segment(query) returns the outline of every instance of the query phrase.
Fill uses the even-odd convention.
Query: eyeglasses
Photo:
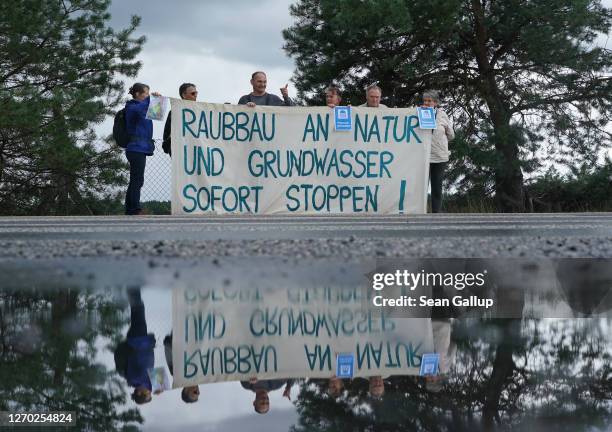
[[[188,93],[191,95],[196,95],[199,93],[196,91]]]

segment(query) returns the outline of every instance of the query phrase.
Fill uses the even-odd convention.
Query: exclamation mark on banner
[[[399,213],[402,214],[404,213],[404,204],[405,194],[406,184],[406,180],[401,180],[400,189],[399,208]]]

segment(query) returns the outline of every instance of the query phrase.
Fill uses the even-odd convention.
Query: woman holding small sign
[[[152,156],[155,149],[153,142],[153,127],[152,120],[146,118],[150,103],[149,86],[141,83],[135,83],[129,91],[133,98],[126,103],[125,110],[125,125],[129,140],[126,149],[126,154],[130,167],[130,175],[128,188],[126,193],[125,206],[125,211],[126,215],[137,215],[142,214],[142,210],[140,206],[140,195],[141,189],[144,183],[144,176],[147,156]],[[159,97],[162,95],[154,91],[151,95]]]
[[[442,199],[442,185],[445,171],[449,158],[448,142],[454,139],[455,136],[452,125],[448,116],[442,109],[438,108],[439,102],[439,92],[432,90],[424,91],[423,98],[423,106],[436,109],[436,128],[433,132],[431,148],[430,165],[431,199],[432,209],[432,213],[439,213],[441,209]]]

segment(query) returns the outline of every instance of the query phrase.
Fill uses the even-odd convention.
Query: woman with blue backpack
[[[144,175],[147,156],[152,156],[154,152],[155,148],[153,140],[153,122],[145,117],[150,103],[149,86],[141,83],[136,83],[128,90],[133,98],[126,103],[125,110],[125,126],[128,137],[126,149],[126,154],[130,167],[130,177],[125,202],[125,211],[126,215],[137,215],[142,214],[142,210],[140,206],[140,195],[141,189],[144,183]],[[161,94],[153,91],[152,96],[161,96]]]

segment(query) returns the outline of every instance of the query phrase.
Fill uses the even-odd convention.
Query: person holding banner
[[[288,95],[288,85],[286,85],[280,89],[283,99],[277,96],[266,92],[267,84],[267,77],[264,71],[257,71],[252,74],[251,83],[253,90],[250,94],[242,96],[239,100],[238,105],[246,105],[250,107],[254,107],[258,105],[263,106],[293,106],[294,104]]]
[[[382,108],[386,108],[388,107],[380,102],[382,95],[382,91],[380,87],[376,84],[372,84],[366,88],[366,102],[359,107]]]
[[[436,128],[433,132],[431,145],[430,168],[431,195],[432,213],[440,213],[442,204],[442,185],[445,171],[449,158],[448,142],[453,140],[455,136],[452,125],[448,116],[442,109],[438,108],[439,102],[439,93],[434,90],[428,90],[423,93],[423,106],[436,109]]]
[[[287,379],[256,380],[258,379],[253,378],[249,381],[242,381],[240,382],[243,388],[255,392],[255,398],[253,402],[254,411],[260,414],[265,414],[269,411],[270,407],[268,393],[271,391],[277,390],[286,385],[283,393],[283,397],[287,397],[290,401],[290,390],[294,381],[293,379]]]
[[[146,114],[150,104],[149,86],[141,83],[135,83],[129,91],[133,98],[126,103],[125,110],[125,122],[126,130],[130,138],[126,148],[126,154],[130,167],[130,174],[128,187],[125,200],[125,215],[138,215],[142,214],[142,210],[140,206],[140,195],[141,189],[144,183],[144,176],[147,156],[152,156],[155,149],[153,141],[153,127],[152,120],[146,118]],[[162,95],[154,91],[152,95],[158,97]]]
[[[171,157],[171,110],[167,117],[167,119],[164,127],[163,136],[163,140],[162,147],[163,151]],[[196,101],[197,99],[198,92],[195,85],[191,83],[183,83],[179,88],[179,95],[183,100],[187,100]]]
[[[331,85],[325,90],[325,94],[326,102],[327,106],[333,109],[334,108],[341,105],[342,99],[340,90],[336,85]]]

